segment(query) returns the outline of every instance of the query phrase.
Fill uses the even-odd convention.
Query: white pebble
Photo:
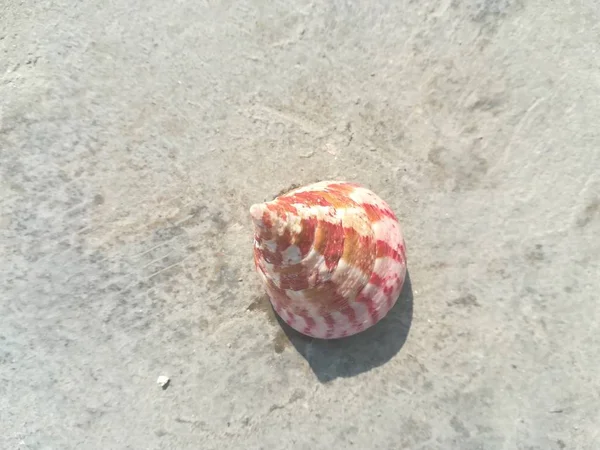
[[[166,376],[162,375],[157,378],[157,384],[161,386],[162,388],[166,388],[170,381],[170,378]]]

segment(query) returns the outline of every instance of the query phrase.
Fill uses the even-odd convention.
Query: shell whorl
[[[295,330],[313,337],[331,339],[348,336],[361,332],[381,320],[395,304],[403,285],[406,273],[405,243],[398,220],[388,205],[373,192],[357,184],[334,181],[323,181],[290,191],[269,202],[253,205],[249,210],[255,226],[254,253],[255,265],[277,314]]]

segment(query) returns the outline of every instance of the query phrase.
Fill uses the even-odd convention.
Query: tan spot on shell
[[[371,204],[365,203],[366,204],[362,204],[362,206],[370,222],[376,222],[380,220],[384,217],[384,215],[380,209],[376,206]]]
[[[338,285],[331,281],[325,281],[316,286],[304,290],[303,293],[307,301],[308,302],[318,307],[320,314],[325,315],[331,311],[343,309],[348,301],[346,297],[337,291]]]
[[[318,193],[322,198],[332,206],[337,209],[342,209],[350,207],[354,204],[352,201],[346,197],[343,197],[337,193],[323,191]]]
[[[297,233],[292,236],[292,244],[296,245],[299,249],[302,256],[306,256],[313,244],[317,223],[316,219],[312,218],[302,219],[300,225],[300,229]]]
[[[371,236],[365,236],[358,234],[354,228],[345,228],[345,232],[344,250],[342,258],[346,263],[360,270],[364,273],[367,274],[372,271],[374,264],[376,252],[376,245]]]
[[[372,235],[372,224],[369,222],[368,217],[362,210],[348,209],[345,213],[342,219],[344,228],[353,228],[358,233],[362,235]]]
[[[327,190],[331,192],[335,192],[342,195],[343,196],[347,196],[353,192],[358,186],[357,184],[349,183],[334,183],[327,186]]]
[[[344,240],[343,229],[340,224],[335,223],[321,222],[318,226],[315,235],[314,249],[320,253],[325,259],[327,267],[330,268],[334,267],[343,254],[343,244]]]
[[[309,287],[309,269],[300,264],[293,264],[295,265],[275,267],[275,269],[280,275],[280,285],[281,289],[301,290]]]

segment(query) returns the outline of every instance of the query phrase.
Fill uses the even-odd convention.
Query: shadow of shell
[[[284,322],[280,317],[276,315],[277,320],[293,347],[306,359],[319,381],[325,383],[340,377],[352,377],[368,371],[384,364],[392,358],[400,351],[407,339],[412,322],[413,310],[413,293],[409,272],[407,272],[403,288],[395,305],[385,317],[375,325],[360,333],[346,338],[327,340],[312,338],[299,333]]]

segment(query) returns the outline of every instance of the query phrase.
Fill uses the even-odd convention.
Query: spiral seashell
[[[323,181],[290,191],[269,202],[251,205],[250,211],[254,224],[254,258],[257,271],[265,287],[275,311],[290,326],[301,333],[316,338],[333,339],[353,335],[371,327],[383,318],[395,304],[404,283],[406,272],[405,242],[398,220],[388,205],[373,192],[355,183]]]

